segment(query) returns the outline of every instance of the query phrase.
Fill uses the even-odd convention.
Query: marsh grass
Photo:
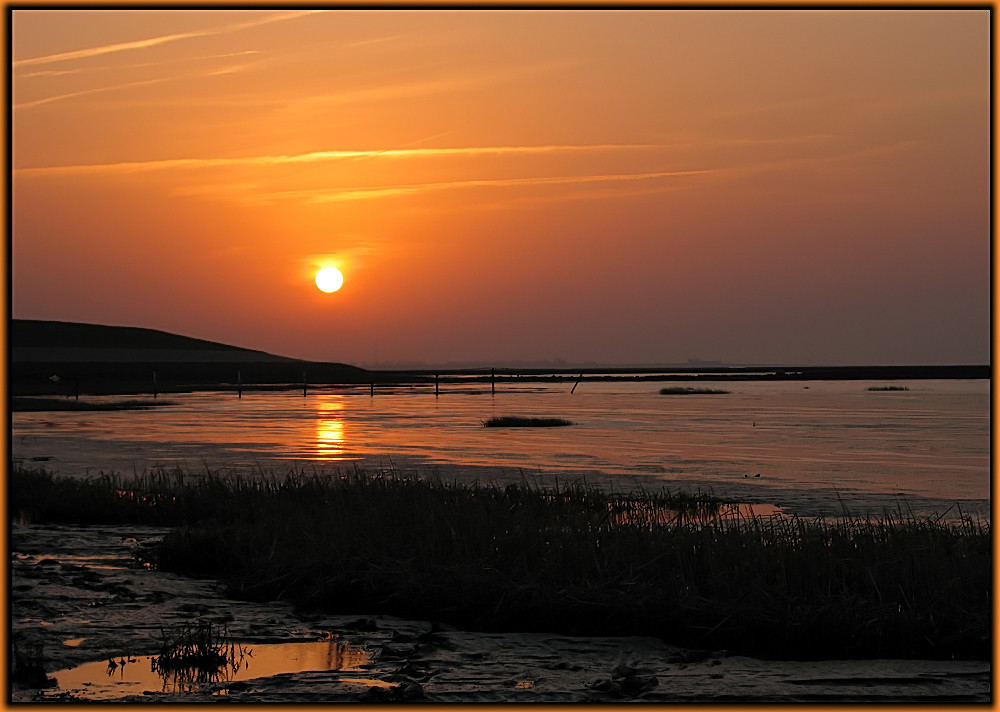
[[[148,557],[161,570],[218,578],[232,597],[261,601],[286,599],[302,609],[351,614],[381,613],[449,622],[475,630],[535,630],[581,635],[654,635],[679,645],[782,659],[897,657],[988,659],[991,648],[991,545],[989,524],[957,513],[955,520],[921,519],[900,510],[874,518],[845,515],[833,521],[786,517],[729,517],[729,507],[709,493],[682,494],[661,490],[620,495],[577,483],[547,489],[530,484],[463,484],[357,470],[343,474],[238,477],[207,472],[197,477],[178,470],[152,473],[129,483],[106,476],[74,488],[79,505],[100,510],[88,513],[74,506],[82,521],[95,521],[105,508],[119,522],[125,511],[107,507],[110,501],[123,501],[135,521],[161,520],[177,526]],[[66,482],[38,472],[15,471],[11,508],[39,521]],[[26,496],[33,478],[38,491]]]
[[[572,421],[566,419],[550,417],[549,418],[539,417],[513,416],[496,416],[482,422],[483,427],[557,427],[573,425]]]
[[[149,409],[162,406],[175,405],[175,402],[159,399],[133,399],[101,402],[63,398],[12,396],[10,402],[11,412],[71,411],[108,411]]]
[[[168,630],[161,630],[160,650],[154,661],[154,667],[163,671],[174,670],[181,668],[197,668],[204,671],[216,671],[227,665],[236,665],[238,654],[241,660],[245,654],[243,647],[230,642],[227,628],[205,620],[199,620]]]
[[[909,391],[909,388],[904,386],[873,386],[867,388],[867,391]]]
[[[732,391],[721,389],[671,386],[662,388],[659,391],[661,395],[698,395],[721,394],[728,394]]]

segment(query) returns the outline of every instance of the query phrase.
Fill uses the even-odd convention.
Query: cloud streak
[[[532,155],[560,152],[606,152],[611,151],[662,150],[671,146],[663,144],[593,144],[586,145],[502,146],[470,147],[416,148],[361,150],[337,150],[310,152],[293,155],[274,155],[228,158],[204,158],[170,159],[151,161],[20,168],[13,171],[19,175],[46,175],[96,173],[127,173],[155,171],[302,164],[341,160],[383,158],[425,158],[454,156],[513,155]]]
[[[215,29],[173,34],[129,42],[101,46],[15,61],[11,65],[15,70],[19,68],[87,58],[126,51],[138,50],[183,40],[229,33],[267,24],[294,19],[316,13],[323,10],[301,10],[274,14],[266,17],[230,25]]]
[[[323,203],[375,199],[454,189],[484,187],[555,186],[596,183],[644,181],[655,179],[704,175],[714,171],[707,170],[697,170],[570,176],[495,179],[469,179],[443,182],[334,189],[327,188],[285,191],[254,192],[250,186],[232,186],[224,192],[241,194],[244,198],[258,202],[266,202],[278,200],[302,200],[308,203]],[[188,189],[181,192],[190,195],[219,194],[218,186],[207,186],[203,189]]]
[[[23,101],[12,105],[13,110],[26,109],[55,102],[94,94],[111,92],[125,89],[170,81],[175,81],[185,76],[203,76],[207,77],[244,71],[251,67],[255,63],[247,63],[182,75],[174,75],[92,88],[45,97],[38,99]],[[88,70],[75,69],[62,71],[43,71],[22,75],[18,79],[43,76],[57,76],[65,74],[75,74],[87,71],[102,71],[108,68],[99,68]],[[224,59],[232,57],[261,54],[254,50],[220,54],[192,58],[196,60],[215,59]],[[143,63],[139,64],[126,65],[131,68],[153,66],[162,66],[162,63]]]
[[[40,99],[27,101],[12,105],[12,109],[26,109],[58,101],[70,99],[88,95],[113,91],[147,85],[161,83],[171,78],[167,77],[156,78],[103,87],[99,87],[47,97]]]

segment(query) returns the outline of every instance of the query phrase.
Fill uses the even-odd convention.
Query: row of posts
[[[237,370],[237,390],[238,398],[242,399],[242,382],[241,371]],[[154,399],[158,397],[157,375],[155,371],[152,374],[153,393],[152,394]],[[307,394],[308,388],[306,373],[307,372],[303,371],[302,378],[302,392],[304,398]],[[434,384],[436,397],[440,392],[440,379],[439,374],[435,374]],[[495,376],[495,369],[491,369],[491,393],[495,394],[496,389]],[[375,386],[374,382],[370,382],[370,395],[374,397]]]
[[[152,396],[155,400],[158,396],[158,380],[156,371],[152,371]],[[496,390],[496,383],[495,368],[491,368],[490,380],[491,390],[491,394],[495,394]],[[241,371],[237,369],[237,392],[238,398],[242,398],[242,380]],[[308,386],[306,372],[302,372],[302,393],[304,397],[308,394]],[[434,379],[435,396],[440,395],[440,376],[436,373]],[[74,379],[74,394],[77,399],[79,398],[79,383],[78,379]],[[373,398],[375,390],[375,384],[373,380],[370,384],[370,394]],[[55,384],[60,380],[58,376],[54,375],[49,378]],[[571,394],[576,388],[583,376],[581,372],[580,377],[574,385]]]

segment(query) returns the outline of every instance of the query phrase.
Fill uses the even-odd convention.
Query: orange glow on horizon
[[[990,101],[990,10],[586,10],[533,13],[514,10],[88,10],[12,10],[11,316],[141,326],[312,360],[370,364],[567,360],[610,364],[683,363],[691,357],[735,363],[989,363],[990,354]],[[334,266],[348,282],[323,284],[316,273]]]

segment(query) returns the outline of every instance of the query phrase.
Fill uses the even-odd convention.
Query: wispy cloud
[[[392,35],[367,39],[359,40],[347,43],[343,46],[350,48],[351,47],[358,47],[384,43],[394,41],[403,38],[405,35],[395,34],[397,35]]]
[[[112,44],[15,61],[11,64],[14,69],[30,66],[82,59],[114,53],[148,48],[172,42],[200,37],[223,34],[242,30],[257,26],[294,19],[319,12],[324,10],[299,10],[272,14],[259,18],[212,29],[178,33],[128,42]]]
[[[155,78],[102,87],[93,88],[46,97],[39,99],[21,102],[13,105],[12,109],[26,109],[58,101],[70,99],[88,95],[108,92],[118,90],[159,83],[169,80],[168,77]]]
[[[385,186],[343,188],[327,188],[285,191],[245,191],[246,186],[240,186],[240,192],[222,189],[226,192],[254,202],[271,202],[281,200],[297,200],[309,203],[322,203],[374,199],[416,194],[425,192],[467,188],[490,187],[557,186],[580,184],[643,181],[665,178],[687,177],[708,174],[712,170],[689,170],[679,171],[547,177],[535,177],[496,179],[468,179],[452,181]],[[180,192],[190,195],[219,194],[218,186],[206,186],[202,188],[185,189]]]
[[[73,69],[59,70],[40,70],[35,72],[23,73],[18,76],[19,79],[43,77],[53,77],[74,74],[78,74],[86,70],[78,68]]]
[[[56,174],[133,172],[295,164],[303,164],[350,159],[393,158],[427,158],[431,157],[501,155],[516,154],[527,155],[560,152],[599,152],[665,149],[671,147],[664,144],[593,144],[589,145],[500,146],[470,147],[416,148],[361,150],[337,150],[310,152],[292,155],[271,155],[229,158],[202,158],[170,159],[151,161],[21,168],[13,170],[15,174],[48,175]]]
[[[27,109],[59,101],[67,100],[89,95],[112,92],[152,84],[176,80],[192,76],[214,76],[244,71],[255,65],[252,61],[244,63],[179,75],[172,75],[85,89],[19,102],[12,105],[13,110]],[[109,68],[102,67],[89,70],[43,71],[18,76],[19,81],[30,77],[55,76],[66,74],[74,74],[86,71],[101,71]],[[184,60],[182,61],[223,59],[261,54],[255,50],[204,56]],[[141,63],[125,65],[130,68],[152,66],[163,66],[162,63]]]
[[[151,67],[162,67],[168,64],[177,63],[199,62],[209,60],[226,59],[236,57],[245,57],[249,55],[258,55],[262,54],[260,50],[241,50],[241,51],[192,56],[186,56],[164,61],[148,62],[135,62],[124,64],[97,66],[79,67],[64,69],[42,69],[37,71],[17,73],[17,79],[52,77],[77,74],[88,74],[112,71],[120,71],[124,69],[133,69]]]

